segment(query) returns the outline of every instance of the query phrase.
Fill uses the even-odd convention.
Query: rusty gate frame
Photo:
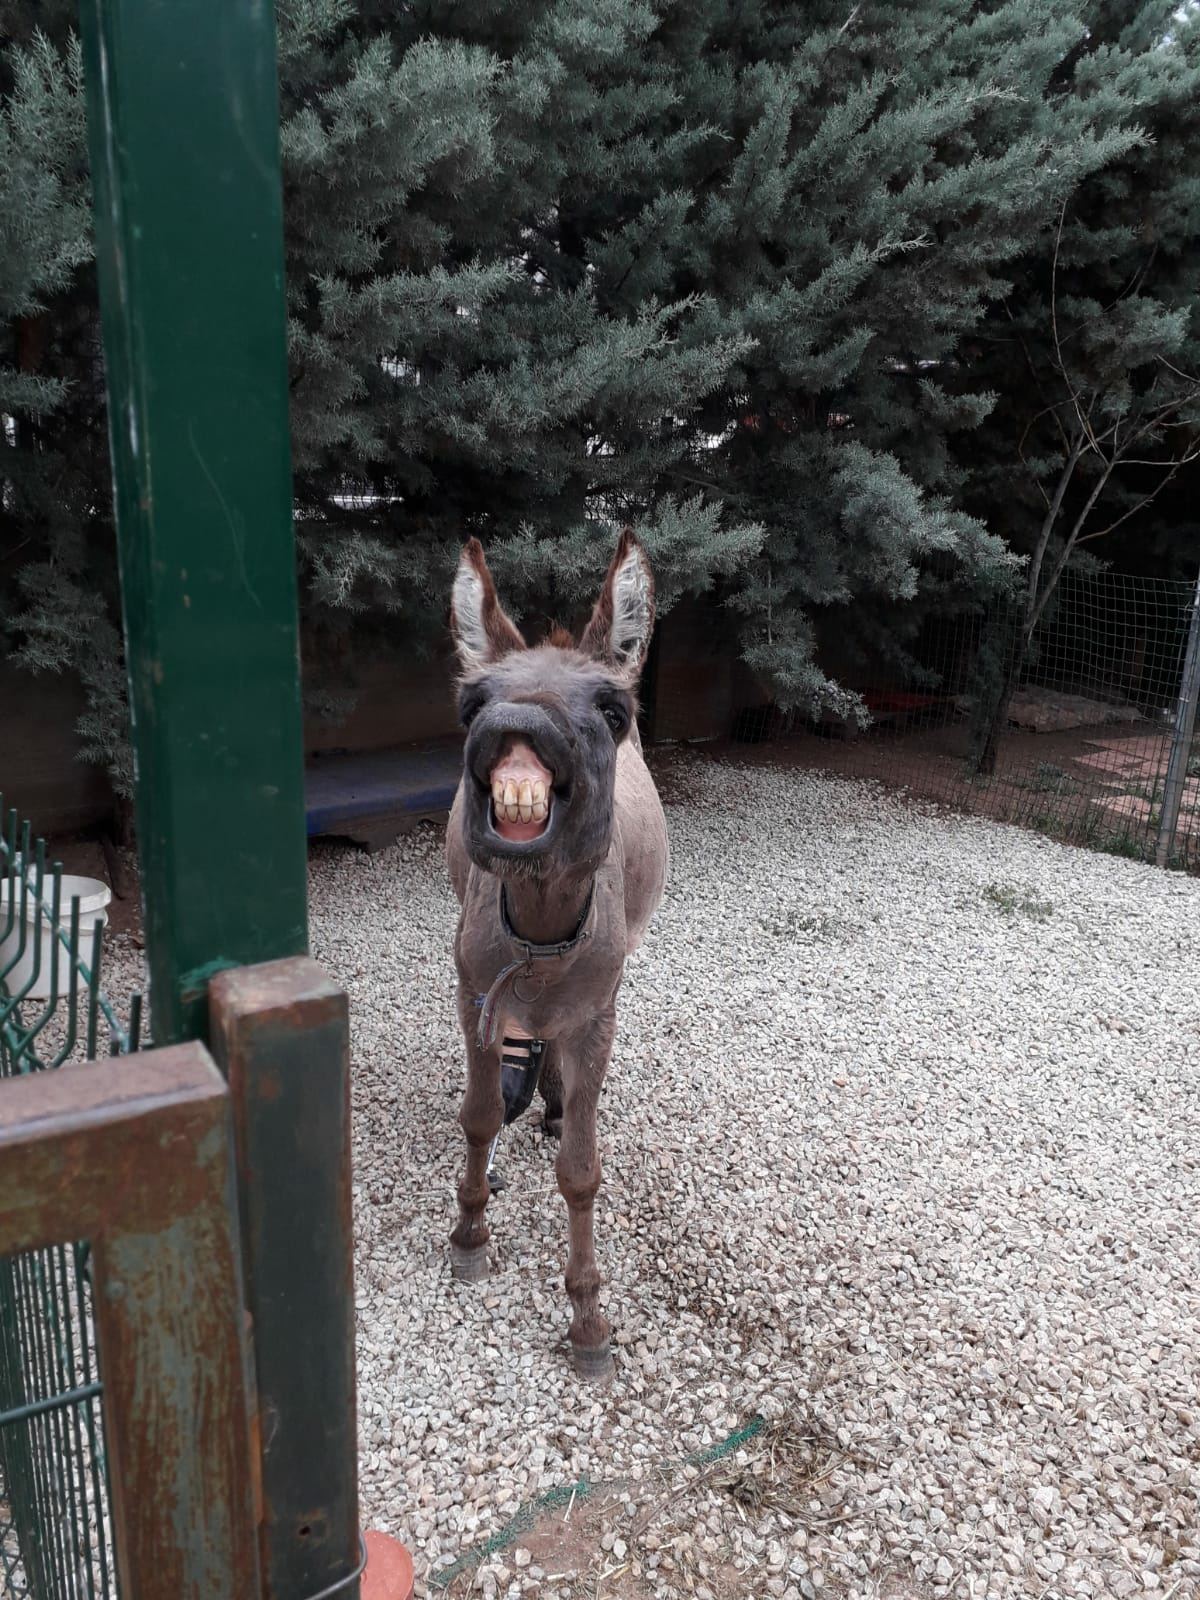
[[[204,1045],[192,1042],[100,1062],[81,1063],[0,1082],[0,1254],[12,1255],[88,1238],[92,1244],[93,1308],[103,1373],[103,1416],[111,1471],[113,1536],[122,1593],[138,1600],[245,1600],[260,1593],[254,1411],[235,1194],[230,1092]]]

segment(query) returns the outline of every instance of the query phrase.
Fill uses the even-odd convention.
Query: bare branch
[[[1032,614],[1027,613],[1026,625],[1027,635],[1035,628],[1079,540],[1080,533],[1091,511],[1114,469],[1113,463],[1108,462],[1103,473],[1089,495],[1072,528],[1054,564],[1049,577],[1033,607]]]
[[[1018,441],[1017,452],[1022,465],[1028,467],[1024,447],[1029,434],[1037,423],[1048,414],[1053,414],[1065,447],[1070,451],[1070,441],[1057,415],[1058,405],[1050,405],[1034,415],[1027,424]],[[1049,509],[1051,501],[1039,478],[1033,473],[1033,482],[1047,509]]]
[[[1176,367],[1165,357],[1160,354],[1155,358],[1173,374],[1192,386],[1194,391],[1200,392],[1200,377],[1187,373]]]
[[[1190,426],[1186,423],[1169,421],[1172,413],[1179,411],[1183,406],[1194,403],[1196,396],[1182,396],[1166,403],[1157,410],[1147,416],[1142,426],[1133,432],[1125,442],[1124,451],[1130,451],[1140,440],[1153,436],[1159,431],[1174,427]],[[1161,462],[1135,463],[1132,457],[1125,455],[1121,458],[1124,464],[1142,464],[1161,465]]]
[[[1065,457],[1051,497],[1039,481],[1037,486],[1047,508],[1029,566],[1024,621],[1025,639],[1032,635],[1065,569],[1079,545],[1106,537],[1152,502],[1185,465],[1200,458],[1200,432],[1192,418],[1180,418],[1180,413],[1200,400],[1200,381],[1161,356],[1155,357],[1159,365],[1145,391],[1117,409],[1109,410],[1102,390],[1081,388],[1068,368],[1063,344],[1085,331],[1084,320],[1065,337],[1060,327],[1058,278],[1067,204],[1064,200],[1058,218],[1051,265],[1051,298],[1052,366],[1065,387],[1076,424],[1070,435],[1056,404],[1048,404],[1030,420],[1018,439],[1017,454],[1024,465],[1026,441],[1037,423],[1050,414],[1065,448]],[[1117,469],[1129,466],[1155,467],[1162,476],[1155,486],[1106,526],[1085,533],[1090,515]],[[1048,571],[1045,562],[1068,489],[1084,456],[1095,458],[1097,473]],[[1102,314],[1141,288],[1154,262],[1154,251]],[[1046,398],[1035,363],[1010,310],[1006,309],[1039,394]],[[1149,438],[1161,441],[1166,459],[1141,458],[1133,452]],[[1162,400],[1166,373],[1185,384],[1184,392]],[[1167,453],[1171,444],[1176,448],[1173,458]],[[1176,430],[1191,430],[1181,438]]]
[[[1141,466],[1166,470],[1167,462],[1161,458],[1147,458],[1123,457],[1118,464],[1122,466]],[[1200,458],[1200,440],[1186,449],[1181,456],[1175,457],[1170,469],[1172,474],[1181,466],[1186,465]]]
[[[1038,595],[1042,565],[1063,501],[1084,447],[1084,438],[1082,432],[1077,434],[1057,482],[1052,500],[1049,504],[1030,563],[1026,607],[1027,627],[1033,627],[1028,618],[1032,615],[1036,618],[1034,611]]]
[[[1052,259],[1051,288],[1051,306],[1052,334],[1058,369],[1067,387],[1072,400],[1078,412],[1079,406],[1078,395],[1066,365],[1058,323],[1058,298],[1057,283],[1059,260],[1067,206],[1067,202],[1064,198],[1060,212]]]
[[[1165,486],[1173,479],[1183,462],[1176,463],[1163,477],[1155,488],[1138,500],[1133,506],[1114,521],[1104,528],[1088,534],[1080,535],[1076,541],[1077,545],[1103,538],[1112,532],[1123,523],[1153,501]]]
[[[1032,426],[1045,414],[1053,414],[1064,448],[1069,449],[1070,441],[1066,431],[1058,415],[1058,409],[1064,402],[1050,402],[1047,397],[1044,385],[1034,362],[1026,340],[1014,317],[1011,309],[1006,303],[1005,310],[1023,354],[1028,369],[1041,398],[1047,401],[1046,408],[1032,420],[1025,432],[1018,447],[1018,453],[1024,461],[1023,450],[1024,440]]]

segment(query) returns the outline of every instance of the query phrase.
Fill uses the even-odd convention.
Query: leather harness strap
[[[500,885],[499,910],[502,930],[519,956],[501,969],[486,994],[477,1003],[481,1008],[476,1037],[481,1048],[490,1049],[495,1042],[501,1011],[501,1002],[520,976],[535,977],[538,963],[560,960],[575,951],[592,933],[590,923],[595,903],[595,882],[594,878],[574,934],[567,940],[551,944],[537,944],[521,938],[513,928],[508,914],[504,885]]]

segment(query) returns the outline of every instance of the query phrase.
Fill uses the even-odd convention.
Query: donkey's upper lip
[[[511,781],[518,786],[527,782],[534,788],[546,791],[553,787],[555,772],[531,741],[524,736],[516,736],[505,741],[491,769],[490,781],[494,789],[498,782],[502,787]]]

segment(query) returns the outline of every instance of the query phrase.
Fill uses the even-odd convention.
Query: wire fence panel
[[[883,782],[955,809],[1037,829],[1063,840],[1200,872],[1200,738],[1194,729],[1199,649],[1188,642],[1200,635],[1200,590],[1185,582],[1100,572],[1068,572],[1024,652],[1018,596],[951,617],[932,618],[908,647],[907,665],[868,668],[847,684],[860,694],[866,719],[781,710],[771,703],[740,708],[731,731],[735,740],[757,743],[786,741],[788,761]],[[1168,769],[1177,775],[1167,792]]]
[[[117,1595],[100,1402],[102,1389],[93,1328],[89,1245],[84,1241],[0,1259],[0,1596],[55,1600],[106,1600]],[[0,1076],[11,1077],[139,1049],[142,1002],[134,995],[124,1026],[101,989],[104,923],[83,895],[67,893],[60,864],[47,864],[44,842],[11,811],[0,835]]]

